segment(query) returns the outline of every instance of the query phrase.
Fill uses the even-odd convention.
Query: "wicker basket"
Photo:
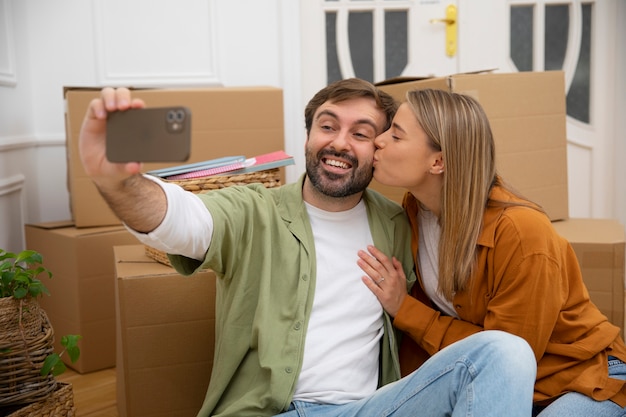
[[[273,188],[281,185],[280,168],[272,169],[242,174],[230,175],[217,175],[199,178],[180,180],[165,180],[163,181],[177,184],[186,190],[195,193],[202,193],[218,189],[225,188],[236,185],[243,185],[255,183],[261,183],[267,188]],[[160,263],[171,266],[166,254],[159,250],[144,244],[146,255]]]
[[[191,179],[175,180],[166,180],[164,181],[177,184],[186,190],[197,193],[229,187],[235,185],[242,185],[254,183],[263,183],[266,188],[273,188],[281,185],[280,169],[273,169],[248,173],[231,175],[216,175],[205,177]]]
[[[68,383],[63,383],[59,382],[56,389],[47,398],[16,410],[5,417],[74,417],[76,413],[74,401],[72,385]],[[0,409],[0,415],[4,415],[1,407]]]
[[[53,375],[41,376],[40,372],[46,357],[54,351],[54,334],[53,329],[44,310],[40,308],[36,299],[29,298],[20,300],[9,298],[0,298],[0,317],[3,321],[0,328],[0,407],[29,404],[43,400],[57,388],[57,382]]]

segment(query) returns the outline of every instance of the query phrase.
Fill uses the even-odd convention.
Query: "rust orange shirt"
[[[503,330],[524,338],[531,346],[537,359],[538,367],[534,398],[535,402],[547,401],[568,391],[576,391],[598,400],[611,399],[622,406],[626,406],[626,381],[608,378],[608,355],[612,355],[626,362],[626,347],[620,336],[620,329],[609,321],[590,300],[575,254],[570,244],[555,231],[547,216],[531,208],[519,206],[486,208],[477,248],[477,266],[466,290],[456,294],[452,302],[460,319],[444,315],[429,303],[420,284],[413,287],[412,296],[406,298],[394,320],[394,325],[411,337],[404,337],[400,352],[404,375],[417,367],[424,358],[469,335],[487,329]],[[404,202],[412,227],[413,255],[417,265],[418,227],[417,220],[418,204],[413,195],[407,194]],[[501,187],[493,187],[491,198],[501,201],[514,201],[515,197]]]

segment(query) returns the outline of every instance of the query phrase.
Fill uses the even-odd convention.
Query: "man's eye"
[[[360,132],[355,132],[354,136],[361,140],[371,140],[373,136],[372,135]]]

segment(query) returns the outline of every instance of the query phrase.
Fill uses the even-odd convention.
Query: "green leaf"
[[[67,348],[67,352],[70,357],[71,362],[74,363],[79,359],[80,355],[80,348],[77,346],[73,347]]]
[[[36,279],[34,280],[33,280],[29,286],[29,291],[30,295],[36,298],[37,297],[43,294],[50,295],[48,289],[44,286],[42,282]]]
[[[42,263],[43,258],[41,254],[33,250],[25,250],[16,255],[15,263],[24,263],[28,265],[38,264]]]
[[[78,341],[83,337],[79,335],[64,335],[61,340],[61,345],[64,346],[65,350],[68,354],[72,362],[75,363],[78,359],[80,355],[80,350],[78,346]]]
[[[14,290],[13,295],[14,298],[19,299],[23,298],[28,294],[28,290],[27,288],[19,287]]]
[[[59,355],[55,353],[48,355],[45,360],[41,370],[40,373],[43,376],[47,376],[57,364],[61,361]]]
[[[53,367],[52,372],[54,376],[58,376],[65,372],[67,369],[65,364],[61,361],[60,361]]]
[[[14,253],[5,251],[0,249],[0,260],[11,259],[11,260],[15,258],[16,258],[17,255]]]
[[[45,360],[39,375],[46,376],[51,372],[55,376],[61,375],[63,373],[67,370],[66,365],[62,362],[59,354],[54,353],[47,356]]]

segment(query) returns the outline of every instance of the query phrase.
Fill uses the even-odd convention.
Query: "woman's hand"
[[[403,270],[402,265],[395,257],[391,260],[384,254],[372,245],[367,247],[367,252],[362,250],[358,252],[359,258],[357,262],[358,266],[368,275],[362,277],[363,282],[376,296],[384,309],[389,314],[393,317],[396,315],[404,299],[407,295],[406,277]]]

